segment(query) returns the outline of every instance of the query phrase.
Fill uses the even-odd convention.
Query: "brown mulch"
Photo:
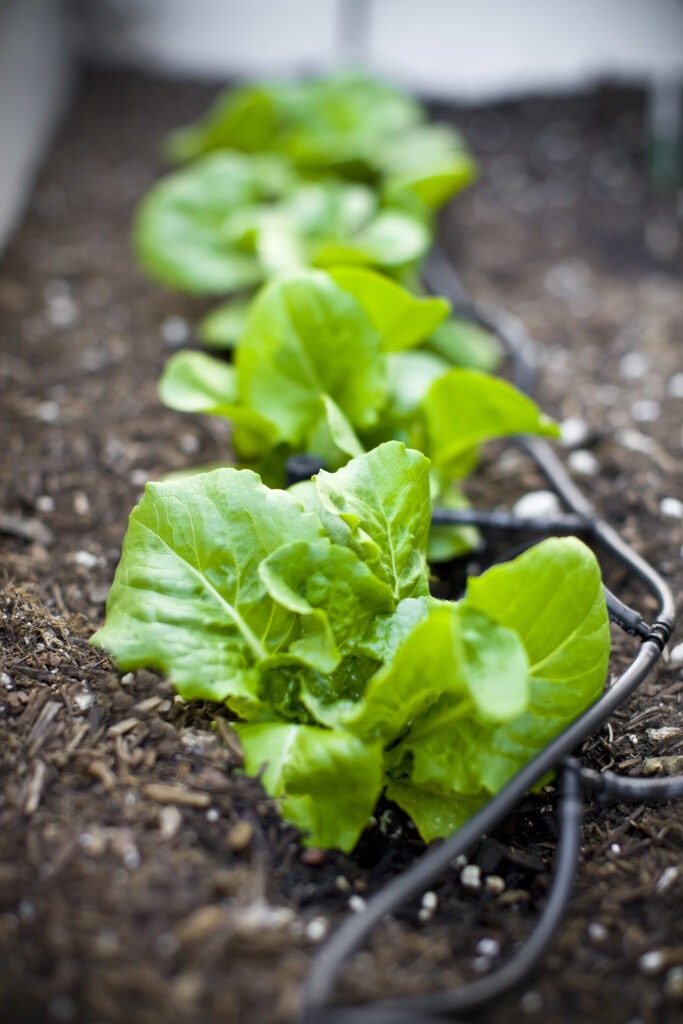
[[[216,1024],[293,1021],[309,959],[333,924],[416,856],[422,847],[409,823],[385,806],[353,855],[306,853],[255,781],[240,775],[238,749],[220,707],[180,701],[167,683],[148,671],[123,676],[86,641],[101,620],[127,519],[145,480],[182,467],[226,458],[227,436],[223,424],[169,412],[157,401],[156,384],[163,362],[203,305],[162,291],[139,275],[129,251],[128,232],[135,201],[161,170],[156,151],[165,132],[205,108],[209,88],[91,72],[40,178],[30,209],[0,265],[0,361],[4,390],[0,412],[0,532],[2,639],[0,678],[0,992],[6,1024]],[[585,422],[585,437],[568,459],[577,480],[608,520],[682,593],[683,520],[674,501],[683,499],[681,240],[675,193],[653,193],[648,183],[642,93],[622,89],[460,111],[456,117],[482,160],[482,180],[443,217],[443,239],[473,294],[516,312],[542,345],[540,398],[548,413]],[[670,1024],[683,1019],[683,830],[679,808],[599,805],[588,807],[581,871],[568,920],[535,978],[479,1016],[480,1020]],[[346,976],[346,997],[367,998],[441,988],[490,969],[528,932],[547,887],[556,831],[552,790],[530,798],[470,856],[482,871],[481,890],[463,887],[458,865],[436,887],[437,909],[419,915],[420,900],[383,925]],[[630,771],[680,771],[683,757],[683,666],[670,662],[585,746],[588,763]],[[491,450],[469,490],[483,506],[508,505],[543,481],[515,448]],[[648,615],[653,602],[618,566],[607,564],[610,586]],[[615,633],[614,673],[628,663],[636,643]]]

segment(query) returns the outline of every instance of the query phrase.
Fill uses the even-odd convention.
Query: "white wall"
[[[74,79],[74,69],[63,10],[59,0],[0,0],[0,249],[10,234],[32,187],[37,169],[69,100]]]
[[[100,39],[99,56],[113,62],[195,76],[220,77],[232,74],[276,73],[329,65],[339,53],[343,10],[367,22],[364,51],[369,65],[425,93],[477,100],[514,93],[577,88],[597,78],[612,77],[639,80],[683,75],[683,0],[98,0],[119,12],[125,30]]]

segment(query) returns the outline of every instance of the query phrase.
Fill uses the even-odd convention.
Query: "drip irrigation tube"
[[[519,444],[530,455],[569,510],[558,516],[527,519],[500,512],[434,510],[434,521],[549,534],[581,533],[587,540],[614,556],[631,574],[639,578],[657,601],[657,616],[651,624],[606,589],[609,614],[624,631],[640,638],[643,642],[629,665],[592,706],[525,765],[491,801],[443,844],[431,848],[406,872],[392,880],[369,901],[364,912],[346,919],[314,959],[303,991],[303,1024],[431,1024],[456,1020],[520,984],[542,957],[567,908],[579,860],[583,795],[594,792],[602,800],[647,803],[683,798],[683,777],[651,778],[624,777],[612,772],[600,773],[582,766],[571,754],[593,732],[638,688],[657,662],[672,633],[676,608],[671,590],[661,576],[602,519],[569,476],[559,458],[542,438],[519,438]],[[527,941],[497,970],[460,988],[417,997],[384,1000],[364,1006],[333,1006],[331,1002],[336,979],[348,958],[358,949],[375,926],[444,873],[454,859],[472,849],[483,835],[498,826],[535,784],[558,765],[560,773],[558,804],[560,832],[551,887],[544,907]],[[437,250],[429,261],[427,281],[432,290],[448,297],[459,314],[495,332],[512,358],[515,384],[527,393],[533,391],[535,372],[535,346],[522,324],[509,314],[473,303],[448,261]]]

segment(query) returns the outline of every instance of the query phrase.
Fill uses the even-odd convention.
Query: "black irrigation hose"
[[[657,601],[658,615],[652,626],[607,590],[606,597],[611,617],[625,630],[643,641],[633,661],[599,699],[516,774],[490,802],[442,845],[430,848],[407,872],[391,881],[370,900],[364,913],[347,919],[314,959],[304,990],[304,1024],[427,1024],[431,1024],[476,1009],[520,983],[540,960],[565,911],[578,865],[582,806],[581,790],[597,792],[600,798],[653,803],[683,797],[683,777],[640,779],[585,768],[569,755],[632,694],[654,667],[670,637],[675,619],[675,604],[671,590],[654,568],[628,546],[609,525],[597,517],[592,505],[578,489],[549,445],[539,438],[519,439],[570,511],[564,516],[523,521],[506,513],[454,513],[438,509],[434,521],[469,523],[507,529],[522,529],[538,532],[580,532],[612,554],[646,585]],[[454,990],[408,999],[388,1000],[360,1007],[331,1007],[329,1003],[337,977],[346,959],[358,949],[374,926],[442,874],[456,857],[472,849],[483,835],[497,826],[533,786],[558,764],[562,766],[559,810],[561,825],[553,882],[548,899],[530,937],[510,960],[490,975]],[[515,384],[527,393],[534,389],[534,345],[520,322],[500,311],[482,308],[471,301],[449,263],[436,252],[428,269],[432,289],[450,296],[460,314],[494,331],[513,357]]]
[[[332,1008],[325,1006],[325,995],[316,1009],[316,1000],[320,998],[325,980],[320,974],[320,964],[311,978],[311,984],[307,993],[309,1009],[304,1018],[305,1024],[401,1024],[423,1024],[444,1020],[445,1015],[453,1022],[453,1014],[466,1012],[484,1005],[523,982],[542,958],[567,909],[579,860],[583,811],[582,791],[577,766],[568,759],[562,767],[560,777],[560,793],[558,803],[561,840],[558,844],[552,882],[547,899],[532,933],[510,959],[487,976],[465,984],[459,988],[424,996],[387,1000],[368,1007]],[[327,947],[329,961],[341,964],[348,954],[346,949],[334,950],[334,941],[339,939],[340,930]]]

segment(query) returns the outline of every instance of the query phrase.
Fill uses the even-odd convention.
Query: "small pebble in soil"
[[[663,951],[659,950],[651,950],[642,955],[638,961],[638,965],[641,971],[646,974],[652,975],[660,973],[666,967],[666,957]]]
[[[661,514],[669,518],[683,519],[683,502],[675,497],[665,497],[660,500],[659,507]]]
[[[683,642],[682,642],[675,645],[670,651],[669,658],[670,663],[676,665],[683,664]]]
[[[643,434],[639,431],[629,428],[621,428],[615,434],[615,438],[616,442],[626,449],[648,455],[654,454],[657,449],[656,442],[651,438]]]
[[[181,435],[179,439],[179,445],[180,449],[184,454],[193,455],[198,453],[201,447],[201,440],[194,434],[187,432]]]
[[[617,855],[622,852],[621,851],[621,846],[617,843],[613,843],[610,847],[610,852],[615,855]]]
[[[42,513],[46,513],[54,511],[55,506],[55,502],[53,497],[49,495],[41,495],[36,498],[35,505],[36,510]]]
[[[673,375],[669,380],[668,389],[669,395],[676,398],[683,398],[683,373],[680,372]]]
[[[365,911],[367,904],[365,899],[357,894],[353,894],[348,901],[348,908],[354,913],[359,914]]]
[[[460,876],[461,883],[465,889],[476,891],[481,888],[481,868],[475,864],[467,864],[462,870]]]
[[[36,409],[36,418],[44,424],[53,425],[60,423],[62,416],[62,411],[58,402],[50,400],[39,404]]]
[[[608,939],[609,935],[608,929],[601,922],[590,922],[588,925],[588,936],[591,942],[595,944],[602,944]]]
[[[150,475],[148,471],[143,468],[136,468],[131,471],[128,479],[131,484],[136,487],[142,487],[148,482]]]
[[[646,375],[650,368],[651,362],[648,356],[643,353],[636,351],[632,351],[623,356],[619,363],[619,371],[622,377],[629,380],[637,380]]]
[[[559,515],[562,510],[559,498],[554,492],[547,490],[540,490],[527,493],[515,503],[512,510],[515,515],[524,518],[530,518]]]
[[[120,681],[123,686],[128,686],[133,684],[135,680],[135,676],[134,673],[127,673],[122,676]]]
[[[12,679],[7,673],[3,672],[0,675],[0,685],[6,690],[10,691],[14,689],[14,684]]]
[[[561,437],[561,442],[565,447],[572,448],[585,444],[589,436],[589,428],[587,423],[583,418],[576,416],[569,416],[560,423]]]
[[[431,891],[427,891],[422,895],[421,906],[418,915],[418,919],[423,923],[431,919],[438,906],[438,898],[435,892]]]
[[[504,892],[506,888],[506,884],[503,878],[498,875],[487,875],[484,881],[484,886],[485,890],[495,895],[499,895]]]
[[[231,850],[236,853],[244,851],[250,843],[253,836],[253,827],[247,820],[241,820],[232,826],[228,833],[227,840],[228,845]]]
[[[599,462],[592,452],[585,449],[577,449],[568,455],[568,465],[574,472],[580,475],[594,477],[598,475],[600,471]]]
[[[324,850],[316,847],[310,847],[303,850],[300,855],[300,861],[307,866],[320,866],[325,863],[326,858],[326,854]]]
[[[683,999],[683,967],[677,965],[669,971],[666,976],[664,987],[666,995],[670,998],[678,1000]]]
[[[100,564],[100,558],[92,553],[85,550],[79,550],[73,554],[72,559],[74,564],[83,568],[90,569]]]
[[[161,329],[162,338],[165,344],[169,347],[178,347],[187,343],[190,338],[190,328],[188,323],[184,318],[177,316],[169,316],[162,322]]]
[[[335,887],[339,892],[343,893],[347,893],[351,890],[351,885],[348,879],[342,875],[338,875],[335,880]]]
[[[634,402],[630,408],[630,413],[633,420],[637,422],[655,422],[659,419],[661,410],[660,403],[652,399],[641,399]]]
[[[681,870],[679,866],[668,866],[662,873],[656,884],[656,893],[661,894],[669,890],[678,879],[680,876]]]
[[[487,958],[492,958],[499,955],[501,948],[500,941],[490,937],[485,937],[478,941],[475,948],[478,955]]]
[[[213,823],[217,822],[221,816],[217,808],[209,808],[206,812],[206,818],[208,822]]]
[[[67,328],[72,326],[77,322],[80,312],[79,306],[67,292],[63,294],[57,294],[46,297],[46,316],[50,325],[56,328]]]
[[[543,1006],[543,1000],[541,994],[533,990],[530,990],[522,995],[519,1005],[522,1011],[526,1014],[534,1014],[539,1012]]]
[[[158,815],[159,825],[159,830],[163,839],[172,839],[179,833],[183,820],[182,814],[176,806],[172,805],[168,805],[161,808]]]
[[[307,923],[305,931],[306,938],[313,943],[319,943],[325,938],[329,930],[329,923],[324,917],[316,917]]]
[[[95,694],[84,684],[81,690],[76,693],[72,699],[76,709],[76,713],[83,713],[90,709],[95,704],[96,700]]]

